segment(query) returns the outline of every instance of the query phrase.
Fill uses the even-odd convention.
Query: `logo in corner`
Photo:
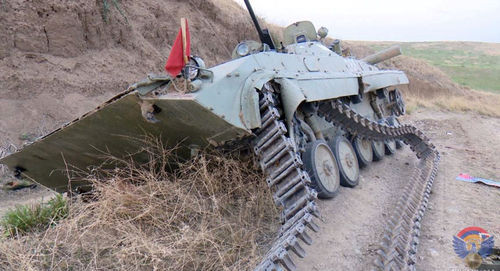
[[[476,268],[480,266],[483,259],[489,256],[492,252],[494,244],[494,240],[492,236],[487,232],[483,229],[479,227],[467,227],[461,231],[455,236],[453,236],[453,247],[455,252],[460,258],[464,259],[466,264],[471,268]]]

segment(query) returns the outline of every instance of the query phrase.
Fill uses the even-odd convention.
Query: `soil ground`
[[[51,198],[56,194],[52,191],[39,185],[33,189],[28,188],[22,189],[16,191],[0,190],[0,216],[1,216],[10,209],[15,208],[16,205],[32,204],[36,204],[41,201],[45,201]]]
[[[497,180],[500,176],[499,160],[500,146],[500,119],[487,117],[472,113],[461,113],[421,110],[405,118],[406,122],[413,123],[427,134],[440,151],[442,157],[421,232],[417,270],[454,270],[466,268],[462,260],[455,255],[452,245],[452,237],[465,227],[472,226],[482,227],[495,237],[500,236],[500,215],[497,210],[500,203],[500,189],[480,184],[472,184],[455,180],[456,176],[462,172]],[[366,270],[370,269],[385,221],[411,173],[410,169],[417,160],[409,148],[405,148],[380,162],[373,163],[366,169],[362,170],[360,185],[353,189],[343,188],[338,196],[332,200],[320,201],[320,208],[325,222],[320,224],[322,230],[317,234],[313,234],[315,243],[306,249],[308,256],[298,264],[299,270]]]
[[[438,111],[420,110],[406,117],[404,121],[414,124],[427,134],[438,148],[442,157],[437,178],[434,184],[428,208],[424,218],[418,255],[419,261],[417,266],[419,270],[447,270],[465,268],[464,264],[453,252],[452,237],[465,227],[480,226],[496,237],[500,238],[500,215],[497,208],[500,203],[500,189],[480,184],[473,184],[454,180],[462,172],[477,176],[498,180],[500,176],[500,167],[498,163],[500,150],[500,119],[482,116],[475,113],[459,113]],[[373,163],[367,168],[362,170],[360,185],[353,189],[342,187],[338,196],[331,200],[318,201],[324,221],[319,223],[322,230],[318,233],[311,233],[314,241],[313,246],[304,246],[307,252],[307,258],[297,261],[299,270],[365,270],[370,269],[385,221],[392,211],[391,207],[397,200],[417,160],[407,146],[391,156],[387,156],[382,161]],[[33,190],[23,190],[12,192],[0,192],[0,214],[13,205],[18,204],[32,203],[42,197],[50,197],[50,192],[40,188]]]

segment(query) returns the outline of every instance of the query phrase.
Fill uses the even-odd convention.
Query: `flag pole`
[[[183,52],[183,56],[184,64],[187,64],[188,62],[187,49],[187,45],[186,28],[186,18],[181,18],[181,26],[182,40]]]

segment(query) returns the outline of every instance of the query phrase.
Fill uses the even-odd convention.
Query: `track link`
[[[437,173],[440,156],[435,147],[424,134],[415,127],[410,125],[403,125],[396,127],[389,126],[385,124],[372,121],[358,114],[347,105],[338,100],[323,102],[319,105],[318,113],[326,119],[342,127],[351,133],[372,140],[401,140],[408,145],[420,160],[405,188],[403,193],[395,206],[382,235],[382,240],[374,262],[374,270],[415,270],[417,248],[418,248],[421,224],[428,202],[433,183]]]
[[[315,201],[317,194],[310,186],[311,181],[307,172],[302,169],[302,162],[299,154],[295,152],[293,141],[287,137],[287,128],[282,120],[269,84],[263,88],[259,101],[262,123],[261,127],[256,132],[256,138],[253,142],[253,150],[259,158],[260,165],[267,176],[267,182],[273,193],[273,198],[276,204],[283,207],[281,217],[283,225],[275,242],[262,261],[254,270],[295,270],[296,268],[290,256],[291,251],[301,258],[305,256],[305,250],[300,246],[299,239],[310,246],[312,238],[307,234],[306,227],[314,231],[319,231],[318,227],[313,220],[319,214]],[[417,157],[421,159],[396,206],[388,222],[383,234],[383,238],[374,263],[374,269],[379,270],[393,270],[414,269],[416,260],[415,256],[417,249],[420,232],[420,224],[428,202],[429,196],[436,173],[439,160],[439,155],[434,146],[425,135],[413,126],[405,125],[395,127],[372,121],[358,114],[347,105],[338,100],[319,103],[318,114],[334,124],[343,128],[352,134],[371,140],[402,140],[415,152]]]
[[[306,231],[306,227],[317,232],[319,228],[312,219],[318,215],[317,207],[314,201],[318,195],[309,185],[311,181],[308,174],[302,168],[302,162],[300,156],[295,152],[292,140],[286,136],[287,130],[284,122],[280,120],[280,114],[276,106],[276,101],[270,92],[265,92],[261,95],[260,104],[262,126],[256,133],[257,137],[253,142],[253,149],[259,158],[260,165],[267,176],[267,183],[273,192],[273,198],[276,204],[283,207],[281,218],[283,224],[278,237],[262,262],[257,266],[256,270],[281,270],[285,267],[288,271],[297,269],[290,256],[290,252],[294,252],[298,257],[305,257],[305,252],[298,240],[310,245],[313,241]]]

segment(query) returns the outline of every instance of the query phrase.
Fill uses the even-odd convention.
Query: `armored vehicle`
[[[401,269],[414,267],[420,224],[435,174],[439,155],[427,138],[413,126],[400,124],[397,117],[405,113],[405,106],[398,86],[408,84],[408,78],[403,72],[395,70],[381,70],[375,64],[401,53],[397,46],[360,60],[342,56],[338,41],[330,47],[324,44],[328,31],[323,27],[317,32],[310,21],[301,21],[284,28],[282,41],[261,28],[249,3],[245,2],[261,41],[243,41],[234,48],[232,60],[207,69],[201,58],[192,56],[180,76],[149,76],[87,114],[14,153],[0,160],[19,176],[28,178],[59,192],[86,187],[84,182],[72,181],[70,187],[66,171],[66,164],[83,170],[97,164],[103,153],[122,156],[134,153],[141,147],[141,140],[133,140],[147,134],[160,137],[166,146],[177,147],[179,157],[187,157],[208,146],[224,146],[249,143],[267,177],[267,183],[273,193],[273,199],[281,209],[282,226],[273,245],[256,270],[295,270],[292,253],[300,257],[306,256],[301,243],[311,244],[310,230],[320,230],[314,219],[320,214],[315,199],[335,197],[340,185],[354,187],[359,183],[359,168],[364,167],[393,153],[405,143],[409,145],[421,161],[391,217],[374,266],[381,269]]]

